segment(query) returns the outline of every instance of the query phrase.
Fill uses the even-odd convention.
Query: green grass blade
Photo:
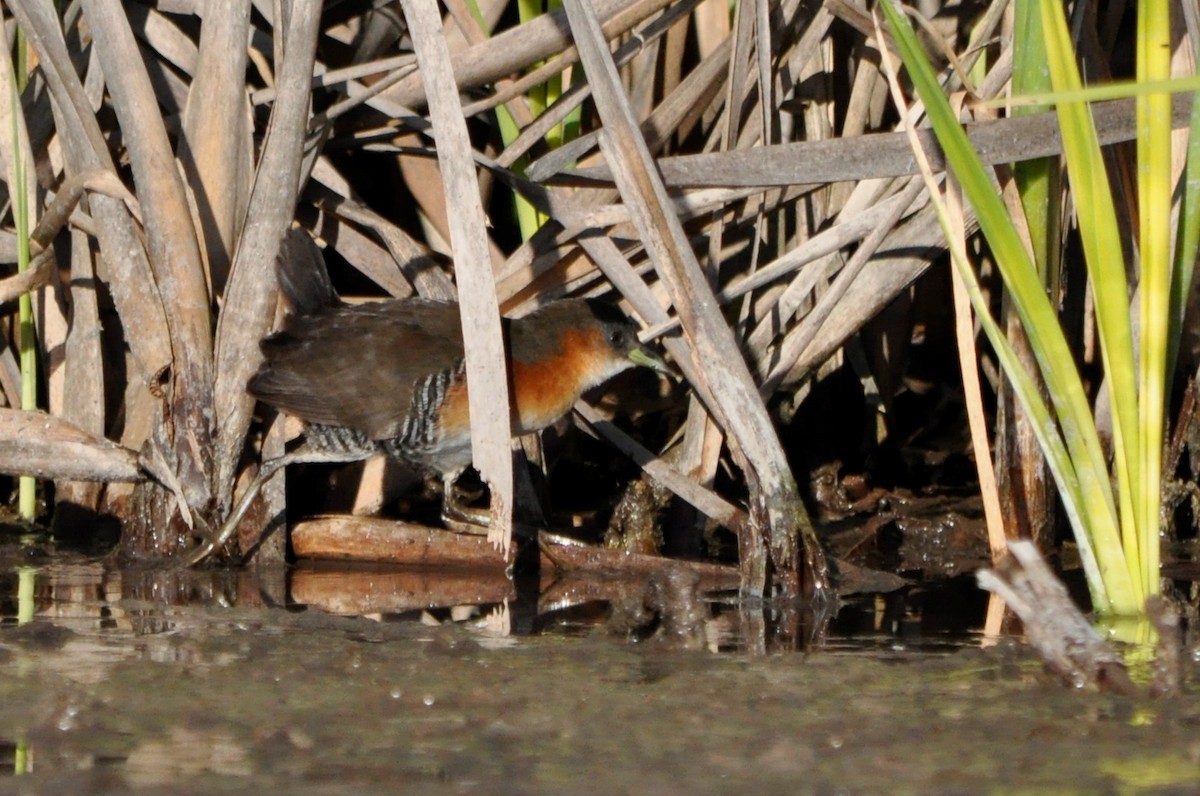
[[[1057,111],[1081,240],[1095,302],[1098,333],[1113,414],[1114,461],[1119,488],[1122,545],[1133,582],[1138,589],[1138,603],[1144,602],[1137,530],[1142,506],[1141,456],[1136,368],[1127,283],[1118,221],[1100,145],[1088,106],[1081,101],[1058,102]],[[1072,91],[1082,85],[1061,5],[1039,2],[1050,77],[1055,90]]]
[[[9,192],[11,197],[17,247],[18,272],[24,272],[29,268],[31,257],[29,241],[30,229],[25,155],[19,121],[21,117],[20,91],[14,70],[10,68],[9,77],[11,151],[15,154],[11,166]],[[24,293],[18,299],[18,340],[21,383],[21,408],[27,411],[37,409],[37,357],[33,316],[32,299],[29,293]],[[37,518],[36,490],[36,478],[24,474],[18,480],[18,508],[20,516],[29,522]]]
[[[1038,439],[1072,528],[1084,527],[1086,512],[1083,508],[1084,498],[1073,463],[1049,409],[1043,401],[1037,383],[1030,377],[1000,326],[991,315],[987,299],[979,285],[977,275],[960,247],[953,244],[950,248],[954,266],[964,281],[977,317]],[[1077,536],[1077,544],[1094,607],[1113,606],[1113,597],[1109,594],[1106,579],[1088,535],[1080,532]],[[951,233],[948,218],[944,218],[945,209],[939,197],[933,203],[949,242]]]
[[[1142,446],[1140,531],[1143,587],[1146,594],[1158,594],[1160,502],[1166,376],[1172,268],[1170,223],[1172,204],[1171,155],[1171,96],[1165,93],[1140,94],[1136,101],[1139,134],[1137,138],[1140,262],[1141,355],[1139,361],[1140,419],[1144,438]],[[1138,33],[1137,78],[1140,83],[1170,78],[1171,37],[1168,0],[1142,0],[1138,4]]]
[[[544,218],[525,197],[515,193],[513,201],[516,218],[523,242],[529,240],[545,222]],[[511,113],[505,105],[498,105],[495,109],[497,124],[502,143],[506,146],[512,143],[520,135],[520,127]],[[471,15],[482,31],[488,32],[486,21],[478,5],[477,0],[467,0],[467,7]],[[540,1],[533,4],[525,0],[518,5],[522,22],[527,21],[525,14],[537,15],[540,11]],[[512,164],[513,171],[522,176],[529,162],[528,157],[523,156]],[[539,109],[534,115],[540,113]]]
[[[984,295],[963,245],[962,231],[954,225],[920,144],[909,129],[911,145],[948,245],[952,264],[959,276],[981,326],[996,352],[1003,370],[1011,379],[1012,388],[1035,432],[1046,458],[1072,527],[1083,527],[1083,497],[1072,462],[1059,431],[1034,379],[1028,373],[1003,332],[992,316],[988,300]],[[1085,533],[1080,538],[1080,555],[1095,606],[1109,606],[1110,600],[1094,553]],[[907,113],[897,82],[891,60],[885,55],[883,62],[898,108]],[[987,455],[982,450],[975,455]]]
[[[1101,84],[1070,90],[1055,90],[1047,92],[1038,92],[1010,97],[999,97],[978,102],[981,107],[1024,106],[1047,106],[1065,102],[1077,101],[1090,103],[1132,98],[1148,94],[1192,92],[1200,90],[1200,76],[1194,75],[1150,81],[1123,81]]]
[[[1168,334],[1169,347],[1166,367],[1167,379],[1166,394],[1171,395],[1171,382],[1178,356],[1178,350],[1200,242],[1200,91],[1193,98],[1184,175],[1176,246],[1174,254],[1174,271],[1171,284],[1170,313],[1171,328]],[[1196,59],[1200,63],[1200,41],[1196,48]]]
[[[1060,183],[1058,158],[1050,157],[1018,162],[1012,167],[1024,211],[1035,263],[1043,281],[1053,295],[1057,293],[1058,267],[1060,261],[1059,230]],[[1017,0],[1014,10],[1014,46],[1012,86],[1014,94],[1020,95],[1050,89],[1049,73],[1045,68],[1045,52],[1040,15],[1034,5],[1024,0]],[[1046,106],[1021,106],[1012,108],[1012,116],[1028,115],[1046,110]]]
[[[946,157],[972,205],[981,228],[988,241],[1030,341],[1052,399],[1059,426],[1076,474],[1080,492],[1075,529],[1077,539],[1089,534],[1103,588],[1093,586],[1093,594],[1103,593],[1106,597],[1095,606],[1102,612],[1137,613],[1142,607],[1128,573],[1121,544],[1115,503],[1108,480],[1107,466],[1085,392],[1070,351],[1035,268],[986,169],[982,165],[940,89],[935,76],[908,23],[892,0],[883,4],[894,37]],[[1021,376],[1007,373],[1015,381]]]

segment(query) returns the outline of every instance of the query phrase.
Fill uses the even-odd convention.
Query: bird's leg
[[[268,480],[287,465],[310,463],[348,463],[366,458],[367,454],[362,452],[328,451],[302,447],[294,451],[264,462],[258,473],[221,526],[219,532],[196,548],[186,559],[186,566],[194,566],[205,560],[216,550],[225,546],[231,538],[254,500]]]

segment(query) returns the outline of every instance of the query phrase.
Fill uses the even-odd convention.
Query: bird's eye
[[[614,330],[609,332],[609,344],[615,349],[620,349],[625,345],[626,341],[624,332],[620,330]]]

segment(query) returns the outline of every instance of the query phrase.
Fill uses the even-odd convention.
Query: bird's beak
[[[649,368],[660,373],[668,375],[673,375],[672,371],[662,358],[652,351],[644,346],[640,345],[629,352],[628,357],[631,361],[637,365]]]

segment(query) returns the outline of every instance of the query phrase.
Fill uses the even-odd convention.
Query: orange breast
[[[568,330],[562,334],[562,346],[554,356],[534,362],[511,362],[516,409],[513,425],[514,436],[544,429],[564,416],[578,399],[593,374],[603,367],[602,355],[603,343],[598,330]],[[439,426],[442,437],[452,439],[470,435],[467,386],[465,381],[448,390],[439,413]]]
[[[602,356],[603,344],[599,330],[591,329],[584,330],[570,329],[561,334],[562,345],[557,355],[541,361],[526,363],[516,361],[512,363],[516,405],[518,417],[515,424],[519,433],[526,433],[547,427],[565,415],[577,400],[593,375],[603,367]]]

